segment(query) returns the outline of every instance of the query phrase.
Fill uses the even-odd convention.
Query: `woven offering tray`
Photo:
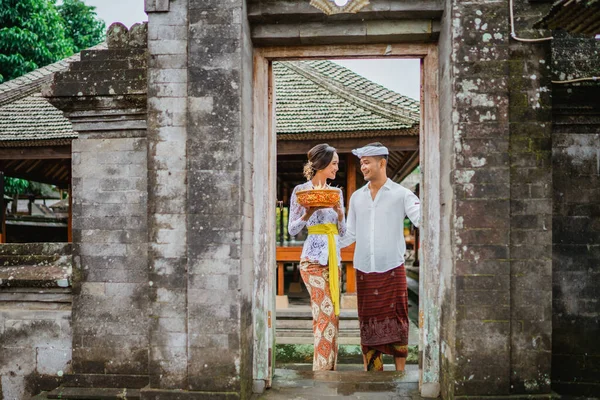
[[[311,207],[332,207],[339,203],[340,197],[340,191],[337,189],[308,189],[296,192],[298,203],[306,208]]]

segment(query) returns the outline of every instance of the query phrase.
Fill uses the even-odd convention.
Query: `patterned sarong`
[[[395,357],[407,357],[408,349],[408,333],[409,329],[408,314],[408,299],[405,267],[402,265],[384,273],[364,273],[357,270],[357,292],[358,312],[360,327],[362,352],[367,357],[367,370],[383,370],[382,354],[389,354]]]
[[[313,320],[314,348],[313,371],[335,370],[337,362],[339,319],[335,314],[334,307],[330,292],[329,277],[329,271],[327,266],[323,266],[319,264],[303,261],[300,265],[300,272],[303,280],[310,294]]]

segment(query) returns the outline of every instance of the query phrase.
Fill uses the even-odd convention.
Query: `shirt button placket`
[[[375,217],[374,208],[372,205],[371,210],[371,230],[370,228],[371,234],[370,253],[371,267],[371,271],[374,272],[375,270],[374,246],[375,240]]]

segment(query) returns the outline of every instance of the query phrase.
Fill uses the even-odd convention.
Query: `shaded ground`
[[[354,364],[343,364],[338,366],[338,371],[318,372],[311,371],[312,365],[308,364],[297,364],[295,365],[287,365],[285,369],[276,369],[272,387],[262,394],[254,397],[255,400],[309,400],[326,398],[327,399],[352,399],[387,400],[395,399],[406,400],[421,399],[418,390],[418,365],[407,365],[407,370],[403,373],[393,371],[393,365],[386,365],[384,372],[362,372],[362,365]]]

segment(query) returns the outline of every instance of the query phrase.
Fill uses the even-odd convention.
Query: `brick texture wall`
[[[252,50],[247,25],[244,1],[211,1],[189,0],[188,91],[188,112],[187,117],[188,137],[187,152],[189,173],[188,180],[188,252],[189,273],[188,290],[189,295],[188,323],[195,336],[189,340],[189,387],[193,390],[228,391],[243,393],[249,390],[252,379],[251,373],[252,357],[251,280],[253,251],[251,243],[252,233],[252,172],[253,144],[251,128],[251,109]]]
[[[598,288],[600,255],[600,84],[592,82],[578,84],[553,84],[553,139],[552,144],[553,184],[553,252],[552,281],[553,285],[552,368],[553,389],[562,394],[592,397],[600,397],[600,345],[597,339],[600,335],[600,304],[598,300],[600,293]],[[592,39],[573,37],[559,34],[553,45],[553,77],[561,80],[600,75],[600,44]]]
[[[152,388],[188,388],[188,326],[187,322],[188,298],[187,234],[188,224],[186,207],[188,203],[187,192],[188,167],[186,159],[187,130],[186,123],[187,71],[188,1],[165,2],[146,3],[149,20],[148,47],[149,56],[148,75],[148,118],[149,238],[149,277],[153,284],[150,290],[151,307],[150,312],[150,380]]]
[[[441,87],[440,106],[442,127],[452,130],[454,145],[453,183],[455,196],[453,232],[454,250],[454,287],[446,285],[448,305],[442,318],[443,356],[442,392],[444,397],[520,395],[550,392],[551,306],[551,214],[550,111],[547,64],[549,55],[547,45],[516,42],[510,38],[509,11],[507,2],[460,2],[448,1],[442,26],[440,59]],[[528,28],[547,10],[548,4],[516,4],[517,32],[524,37],[536,37],[541,34]]]
[[[146,24],[137,24],[129,29],[118,23],[110,26],[107,35],[108,49],[83,51],[79,62],[73,63],[67,71],[56,74],[50,88],[45,93],[53,104],[66,113],[80,137],[72,143],[73,247],[74,260],[73,277],[73,372],[77,374],[128,375],[146,375],[148,368],[148,286],[147,180],[146,107]]]

